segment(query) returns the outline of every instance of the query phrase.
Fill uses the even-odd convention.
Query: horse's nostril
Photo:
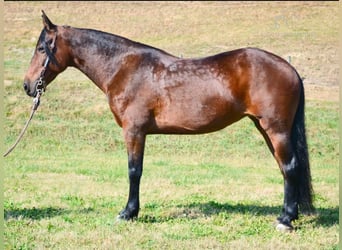
[[[24,81],[23,87],[26,92],[30,91],[29,90],[28,84],[25,82]]]

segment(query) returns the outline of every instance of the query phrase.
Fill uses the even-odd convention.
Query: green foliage
[[[246,247],[285,246],[291,236],[292,247],[303,244],[304,248],[310,248],[309,241],[314,245],[319,244],[324,248],[335,248],[337,243],[338,223],[338,138],[337,136],[338,104],[309,101],[306,109],[308,134],[317,214],[310,216],[302,216],[295,223],[297,231],[289,236],[281,235],[272,228],[272,223],[281,211],[282,197],[282,179],[275,162],[262,140],[261,136],[249,136],[257,132],[250,121],[246,120],[213,134],[200,136],[167,136],[157,135],[148,138],[145,160],[145,171],[142,179],[141,196],[142,207],[137,221],[117,224],[115,217],[125,204],[128,187],[126,153],[122,145],[108,150],[110,143],[103,141],[106,131],[113,129],[111,116],[107,122],[95,122],[103,116],[95,114],[87,129],[77,130],[73,123],[69,123],[70,127],[65,126],[62,133],[48,133],[56,124],[48,118],[38,132],[35,127],[31,127],[32,133],[28,135],[20,146],[5,162],[6,175],[5,180],[5,236],[7,248],[31,249],[36,248],[65,248],[70,240],[73,247],[106,246],[116,246],[146,249],[163,247],[172,249],[176,246],[187,249],[192,243],[199,247],[230,247],[241,244]],[[87,139],[94,128],[100,134],[88,144]],[[133,243],[130,234],[137,231],[139,235]],[[328,119],[313,119],[320,113]],[[230,142],[226,151],[222,146]],[[7,141],[12,141],[16,135],[12,135]],[[318,146],[321,154],[315,153]],[[325,137],[320,136],[323,130]],[[93,234],[94,229],[99,233]]]

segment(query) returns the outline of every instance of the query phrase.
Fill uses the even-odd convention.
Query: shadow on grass
[[[48,207],[44,208],[38,208],[32,207],[34,208],[21,208],[5,209],[4,212],[4,218],[5,220],[14,219],[25,219],[40,220],[46,218],[50,218],[67,214],[74,213],[88,213],[94,210],[93,208],[86,208],[78,211],[61,208]]]
[[[187,204],[182,204],[161,206],[160,211],[164,206],[165,210],[171,207],[172,212],[168,213],[164,213],[160,216],[156,216],[147,214],[137,219],[142,222],[151,223],[156,223],[169,221],[176,220],[185,220],[201,218],[205,217],[209,217],[221,214],[225,214],[227,215],[236,213],[241,214],[249,214],[257,216],[261,216],[270,215],[278,216],[280,214],[281,208],[280,206],[263,206],[244,204],[237,204],[219,203],[215,201],[211,201],[207,202],[195,202]],[[151,212],[153,213],[154,208]]]
[[[176,220],[188,220],[218,215],[220,214],[227,215],[227,221],[229,214],[248,214],[254,216],[266,216],[270,215],[275,217],[275,218],[279,216],[282,210],[282,206],[271,206],[247,204],[237,204],[219,203],[215,201],[210,201],[208,202],[196,202],[188,204],[180,204],[175,206],[177,209],[171,213],[158,216],[147,214],[139,217],[138,221],[145,223],[158,223]],[[311,216],[308,217],[309,222],[314,224],[317,226],[329,227],[338,224],[339,216],[339,210],[338,206],[333,208],[316,208],[316,212]]]
[[[223,212],[224,213],[250,214],[258,216],[259,215],[263,216],[268,215],[272,215],[277,216],[280,212],[282,207],[278,206],[266,206],[247,204],[236,204],[220,203],[213,201],[208,201],[210,202],[202,203],[198,202],[192,203],[187,206],[190,209],[196,209],[200,211],[206,216],[210,216],[218,214]]]
[[[326,227],[330,227],[334,225],[338,225],[339,223],[339,207],[335,207],[333,208],[317,208],[317,213],[315,217],[314,216],[313,221],[316,225]]]

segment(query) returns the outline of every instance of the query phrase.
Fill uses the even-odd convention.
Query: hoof
[[[284,232],[291,232],[293,231],[293,227],[288,225],[287,225],[277,222],[276,229],[277,231]]]
[[[131,221],[137,218],[137,215],[129,215],[127,211],[125,210],[123,210],[123,212],[122,210],[116,218],[117,223],[118,222],[127,221]]]
[[[115,224],[123,224],[128,222],[133,220],[132,219],[128,219],[123,217],[119,214],[120,215],[117,215],[115,220],[114,223]]]

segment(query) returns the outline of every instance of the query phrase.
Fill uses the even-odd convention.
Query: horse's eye
[[[37,48],[38,52],[43,53],[45,53],[45,50],[43,46],[41,46]]]

